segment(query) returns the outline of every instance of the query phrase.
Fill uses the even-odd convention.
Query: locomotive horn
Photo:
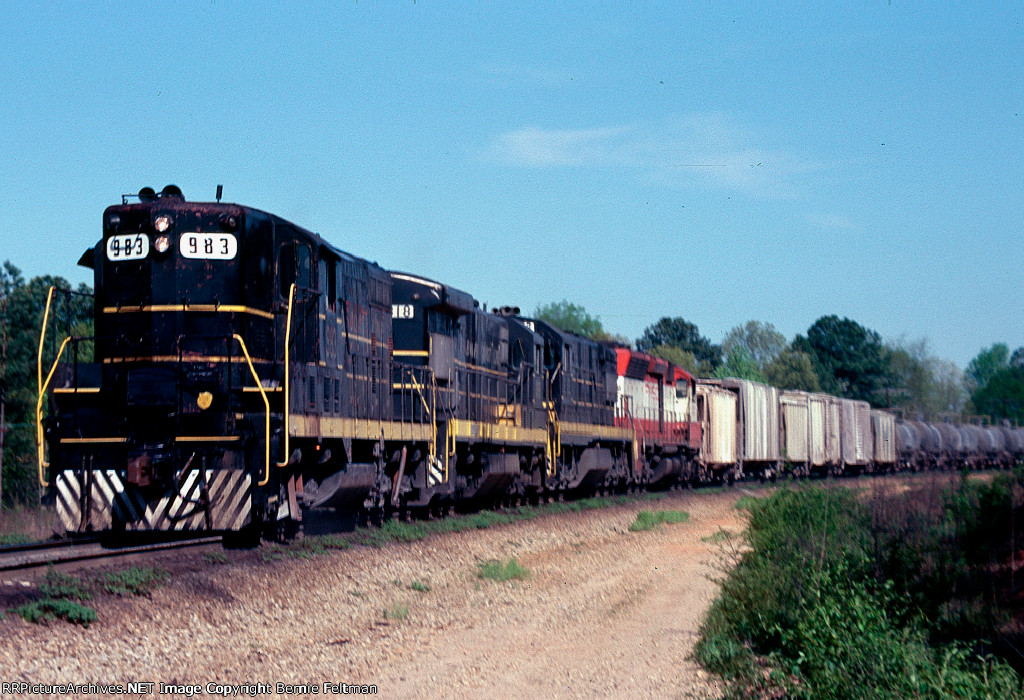
[[[160,192],[161,197],[168,197],[173,198],[184,199],[183,194],[180,188],[173,184],[169,184],[162,189],[161,194]]]

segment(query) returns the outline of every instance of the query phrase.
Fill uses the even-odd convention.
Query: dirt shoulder
[[[689,658],[701,619],[717,592],[713,579],[720,546],[711,539],[718,530],[741,531],[743,515],[733,507],[742,491],[722,493],[688,492],[653,501],[555,516],[378,549],[357,548],[310,560],[259,561],[229,552],[229,563],[188,567],[149,599],[103,599],[96,604],[101,620],[86,630],[63,623],[37,627],[10,616],[0,624],[0,680],[39,683],[152,681],[173,684],[243,683],[290,684],[376,684],[384,697],[663,697],[718,697],[718,685]],[[526,580],[501,582],[478,578],[478,561],[514,557],[531,572]],[[636,534],[627,530],[639,509],[687,510],[691,520]]]

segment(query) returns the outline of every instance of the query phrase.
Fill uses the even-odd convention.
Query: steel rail
[[[0,549],[0,571],[7,571],[31,568],[53,564],[96,559],[111,559],[146,552],[177,549],[210,544],[221,543],[222,537],[206,537],[196,538],[122,547],[114,549],[104,548],[98,540],[33,543],[13,546],[14,551]]]

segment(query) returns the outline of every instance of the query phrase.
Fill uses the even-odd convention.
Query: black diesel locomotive
[[[79,260],[95,271],[94,338],[60,337],[45,321],[40,346],[37,418],[40,480],[53,490],[60,516],[67,531],[211,531],[254,537],[293,531],[307,508],[330,507],[377,512],[402,508],[443,509],[461,501],[540,496],[572,489],[621,488],[644,481],[644,466],[633,453],[633,430],[615,425],[616,361],[613,350],[512,313],[486,313],[469,294],[418,276],[387,272],[374,263],[340,251],[316,235],[269,213],[229,203],[187,203],[178,187],[169,186],[159,193],[147,188],[104,211],[102,239]]]

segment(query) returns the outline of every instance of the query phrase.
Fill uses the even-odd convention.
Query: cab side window
[[[308,245],[299,241],[288,241],[281,245],[278,259],[279,269],[280,291],[281,296],[287,298],[291,284],[295,284],[299,288],[314,288],[314,274],[311,249]]]

